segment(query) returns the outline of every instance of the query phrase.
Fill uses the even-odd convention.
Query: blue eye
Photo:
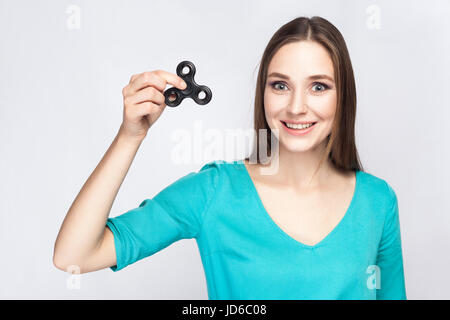
[[[270,83],[271,87],[275,89],[276,90],[280,90],[276,88],[275,85],[279,84],[286,87],[284,83],[283,82],[275,81]],[[286,91],[284,90],[280,89],[282,90],[280,91]]]
[[[313,88],[316,87],[320,89],[316,90],[313,89],[313,91],[317,92],[319,91],[323,91],[329,88],[330,87],[326,85],[326,84],[318,82],[315,82]]]
[[[270,85],[271,87],[278,91],[285,91],[287,90],[287,87],[285,83],[283,82],[278,81],[274,81],[270,83]],[[329,86],[323,83],[319,82],[315,82],[313,86],[313,91],[315,92],[319,92],[324,91],[330,88]],[[281,86],[286,88],[286,89],[279,89],[279,86],[277,89],[276,85],[281,85]],[[315,88],[317,89],[314,89]]]

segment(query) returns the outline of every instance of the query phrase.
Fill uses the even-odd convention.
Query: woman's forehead
[[[306,78],[312,75],[323,74],[334,77],[334,69],[332,60],[327,50],[321,45],[316,42],[308,41],[302,41],[300,42],[290,43],[283,46],[276,52],[269,65],[268,74],[275,72],[281,73],[289,76],[293,78]]]

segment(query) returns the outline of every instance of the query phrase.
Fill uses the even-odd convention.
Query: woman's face
[[[314,149],[322,143],[330,133],[336,109],[337,97],[334,79],[333,63],[327,51],[318,42],[308,41],[300,41],[282,46],[273,57],[269,65],[264,92],[264,103],[266,119],[271,129],[278,129],[280,148],[284,148],[292,152],[301,152]],[[310,129],[288,129],[284,123],[311,122],[316,122]]]

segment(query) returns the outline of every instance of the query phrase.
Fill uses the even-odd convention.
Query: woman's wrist
[[[146,135],[142,136],[131,136],[125,133],[122,127],[123,126],[121,126],[117,134],[116,139],[118,142],[128,144],[140,145],[144,139]]]

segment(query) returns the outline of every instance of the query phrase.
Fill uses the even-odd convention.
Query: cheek
[[[273,94],[267,93],[266,89],[264,96],[264,105],[266,112],[270,114],[274,114],[283,109],[284,106],[283,97],[278,96]]]
[[[324,96],[316,97],[312,97],[309,106],[314,112],[316,114],[323,120],[333,120],[335,112],[336,112],[336,105],[337,101],[336,98],[336,94],[329,94]]]
[[[285,105],[283,101],[284,97],[282,97],[272,94],[268,93],[264,93],[264,108],[266,119],[268,123],[271,128],[275,128],[276,126],[272,119],[276,117],[283,109]]]

